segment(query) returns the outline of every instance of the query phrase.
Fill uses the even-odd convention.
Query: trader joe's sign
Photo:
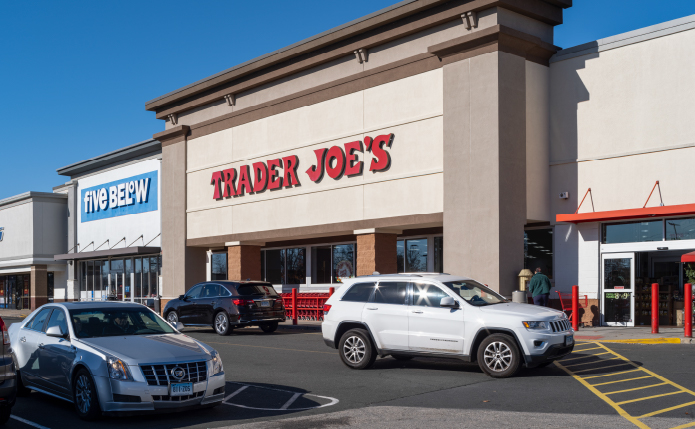
[[[252,164],[213,172],[210,184],[214,186],[213,199],[218,199],[241,196],[265,191],[291,187],[300,185],[298,170],[299,164],[299,159],[295,154],[286,157],[256,162]],[[314,150],[315,159],[314,164],[304,172],[312,182],[320,183],[326,176],[334,180],[339,180],[345,176],[356,176],[363,174],[364,161],[359,161],[357,153],[367,152],[371,154],[369,170],[373,172],[387,171],[391,163],[390,153],[384,148],[391,148],[394,138],[394,134],[384,134],[375,138],[365,137],[364,142],[360,140],[330,147]]]

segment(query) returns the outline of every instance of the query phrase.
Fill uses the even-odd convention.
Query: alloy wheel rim
[[[495,372],[502,372],[506,370],[511,366],[513,355],[511,350],[504,342],[493,342],[487,346],[484,352],[484,357],[485,365],[491,370]]]
[[[359,337],[355,336],[351,336],[344,342],[343,349],[343,353],[346,359],[351,363],[356,364],[362,361],[366,353],[366,346],[363,340]]]
[[[76,385],[76,400],[78,408],[81,413],[85,414],[89,411],[91,404],[91,389],[87,377],[84,375],[79,375]]]
[[[171,312],[168,317],[168,319],[169,323],[175,326],[177,322],[177,317],[176,313],[172,312]]]
[[[226,331],[227,327],[227,322],[226,318],[223,313],[219,313],[221,314],[218,314],[215,321],[215,325],[218,332],[222,332]]]

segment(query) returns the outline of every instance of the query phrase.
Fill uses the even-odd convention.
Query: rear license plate
[[[170,386],[170,396],[185,396],[193,394],[193,383],[172,383]]]
[[[573,344],[574,342],[573,336],[570,335],[565,337],[565,345],[568,346]]]
[[[261,303],[261,307],[270,307],[270,302],[268,301],[262,301]]]

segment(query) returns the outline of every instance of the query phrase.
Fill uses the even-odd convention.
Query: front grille
[[[202,391],[200,392],[196,392],[191,395],[181,396],[157,395],[153,395],[152,397],[154,401],[158,401],[179,402],[197,398],[203,396],[204,392]]]
[[[571,327],[570,323],[566,318],[562,320],[550,322],[550,327],[551,325],[552,332],[560,332],[569,331]]]
[[[169,385],[169,383],[188,382],[196,383],[207,379],[207,369],[205,360],[198,362],[194,362],[174,364],[156,365],[139,365],[147,381],[148,385],[161,385],[159,386]],[[171,371],[178,367],[183,368],[186,374],[183,378],[179,379],[173,377]]]

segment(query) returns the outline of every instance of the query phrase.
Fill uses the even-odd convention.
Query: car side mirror
[[[184,300],[185,296],[186,295],[179,295],[178,299],[180,300]]]
[[[184,324],[180,322],[177,322],[176,325],[176,329],[179,331],[183,331],[184,327]]]
[[[57,326],[52,326],[47,329],[46,334],[47,336],[59,338],[63,338],[67,337],[67,333],[63,333],[61,327],[56,325]]]
[[[453,300],[455,299],[451,297],[445,297],[441,300],[440,305],[440,307],[454,308],[458,308],[459,305],[457,301]]]

